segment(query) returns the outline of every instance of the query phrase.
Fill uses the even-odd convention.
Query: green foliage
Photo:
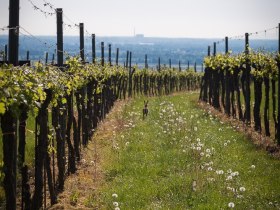
[[[204,58],[204,62],[205,66],[213,70],[220,70],[222,71],[226,69],[229,69],[232,74],[235,69],[244,69],[245,67],[246,62],[248,62],[251,66],[252,67],[251,74],[259,78],[268,77],[276,80],[278,77],[278,72],[277,63],[279,63],[279,54],[273,55],[275,54],[270,54],[262,52],[256,52],[252,51],[248,54],[242,53],[236,55],[226,54],[218,54],[215,56],[206,57]]]
[[[143,106],[143,98],[137,99],[125,108],[121,122],[125,124],[126,129],[109,141],[110,152],[104,155],[106,182],[101,191],[104,209],[110,209],[116,199],[112,195],[116,193],[118,197],[118,204],[121,209],[227,209],[233,205],[238,209],[280,209],[280,199],[279,195],[280,185],[278,176],[280,167],[279,161],[272,158],[263,151],[257,150],[245,136],[235,131],[236,128],[222,122],[210,112],[202,111],[196,107],[198,94],[177,94],[172,97],[168,96],[149,98],[149,116],[143,120],[141,115]],[[104,150],[99,150],[100,154]]]
[[[46,97],[45,90],[48,89],[52,90],[53,97],[52,98],[52,105],[56,106],[59,99],[62,103],[66,103],[65,93],[68,95],[86,85],[93,80],[98,81],[98,85],[94,91],[98,93],[102,91],[102,87],[104,87],[106,81],[110,78],[112,78],[117,81],[121,79],[128,80],[128,74],[127,69],[117,66],[102,66],[98,64],[82,64],[78,57],[69,57],[67,60],[68,68],[62,69],[52,66],[45,66],[38,62],[34,67],[25,66],[17,67],[10,65],[4,65],[0,66],[0,114],[4,114],[7,109],[11,109],[15,115],[19,114],[19,104],[25,104],[31,111],[36,113]],[[180,72],[172,69],[164,69],[160,72],[147,69],[144,70],[136,69],[134,76],[147,76],[151,78],[164,78],[165,76],[169,76],[174,79],[186,77],[192,78],[201,77],[201,75],[193,72],[184,71]]]

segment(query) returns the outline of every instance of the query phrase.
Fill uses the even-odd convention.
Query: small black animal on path
[[[143,114],[143,120],[144,118],[144,117],[148,115],[148,101],[145,101],[144,99],[144,103]]]

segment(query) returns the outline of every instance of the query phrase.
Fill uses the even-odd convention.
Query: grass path
[[[264,151],[257,149],[251,142],[229,125],[218,120],[210,113],[197,108],[197,93],[182,93],[173,96],[149,98],[149,113],[147,118],[142,120],[143,98],[118,103],[106,121],[97,129],[96,136],[87,149],[78,174],[67,180],[66,191],[60,197],[61,203],[52,209],[170,209],[280,209],[280,161],[271,157]]]

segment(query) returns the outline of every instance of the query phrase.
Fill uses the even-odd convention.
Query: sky
[[[44,1],[51,3],[57,8],[63,8],[64,15],[63,20],[65,24],[84,23],[86,31],[90,34],[94,33],[98,36],[133,36],[135,31],[136,34],[143,34],[148,37],[166,37],[199,38],[219,38],[227,36],[231,36],[242,35],[246,32],[255,32],[277,27],[280,22],[280,0],[20,0],[20,25],[30,33],[34,35],[56,35],[56,16],[46,16],[33,8],[31,2],[45,11],[52,12],[48,7],[44,7]],[[0,28],[8,26],[9,0],[0,0]],[[75,28],[64,27],[64,35],[79,35],[79,28]],[[260,34],[257,36],[269,36],[276,38],[277,33],[276,29],[266,33]],[[8,32],[6,31],[0,31],[0,35]]]

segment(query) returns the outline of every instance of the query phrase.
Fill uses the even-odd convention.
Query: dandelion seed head
[[[113,205],[116,207],[120,206],[119,205],[119,203],[117,202],[113,202]]]
[[[118,196],[115,192],[114,194],[113,192],[112,197],[117,198]]]
[[[241,187],[238,189],[242,192],[244,192],[246,190],[245,187]]]
[[[228,203],[228,205],[229,208],[234,208],[235,206],[236,205],[232,202]]]

